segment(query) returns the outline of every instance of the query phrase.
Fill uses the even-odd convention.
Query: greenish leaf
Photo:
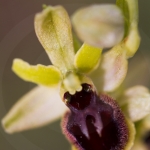
[[[15,59],[13,62],[12,70],[20,77],[26,81],[28,81],[38,84],[46,86],[52,86],[57,85],[61,82],[62,78],[61,72],[55,67],[53,66],[45,66],[41,65],[33,66],[30,65],[26,62],[20,59]]]
[[[127,58],[130,57],[131,57],[135,54],[139,47],[140,43],[140,37],[138,29],[138,0],[117,0],[116,2],[117,4],[122,10],[124,14],[125,20],[126,33],[125,34],[124,44],[125,44],[127,52]]]
[[[98,66],[101,55],[102,49],[95,47],[89,45],[84,43],[81,48],[80,48],[75,56],[75,60],[74,63],[76,68],[82,73],[88,73],[92,71]]]
[[[117,44],[122,40],[124,33],[124,21],[123,16],[121,11],[116,5],[110,4],[104,5],[94,5],[80,9],[76,12],[75,13],[72,18],[73,25],[80,39],[85,42],[96,47],[106,48],[107,47],[111,47]]]
[[[59,6],[54,7],[50,6],[48,6],[40,13],[36,14],[35,19],[35,30],[38,38],[42,45],[46,51],[50,59],[54,65],[58,67],[61,71],[65,73],[68,70],[73,68],[74,53],[72,35],[71,26],[70,22],[69,17],[66,11],[63,7]]]
[[[21,98],[11,109],[2,120],[2,123],[3,127],[7,133],[11,133],[23,131],[29,129],[40,127],[48,124],[54,121],[59,118],[68,110],[64,103],[62,101],[59,95],[59,89],[57,88],[49,88],[41,86],[38,86],[33,89],[28,93]]]

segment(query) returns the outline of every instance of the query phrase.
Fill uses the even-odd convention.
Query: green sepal
[[[117,44],[123,39],[124,31],[124,19],[121,10],[115,5],[111,4],[95,5],[97,4],[86,7],[80,9],[75,12],[72,17],[72,23],[77,34],[81,41],[85,42],[93,46],[103,48],[107,48],[112,47]]]
[[[70,22],[69,17],[65,9],[61,6],[51,7],[53,6],[48,6],[40,13],[36,14],[35,19],[35,30],[38,38],[42,45],[46,51],[52,63],[60,69],[64,73],[73,68],[74,50],[73,46],[73,42],[72,35],[71,26]]]
[[[81,48],[80,48],[75,56],[75,59],[74,64],[78,71],[79,69],[80,73],[88,73],[92,71],[98,66],[102,51],[102,49],[100,48],[94,47],[89,45],[85,43],[84,43]]]
[[[12,69],[19,77],[26,81],[32,82],[38,84],[46,86],[52,86],[57,85],[61,82],[62,78],[62,75],[60,71],[55,67],[51,65],[52,66],[48,66],[40,65],[41,64],[34,66],[33,66],[24,61],[20,59],[15,59],[13,62]]]

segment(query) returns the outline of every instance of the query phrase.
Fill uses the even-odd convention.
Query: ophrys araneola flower
[[[61,104],[61,99],[64,98],[64,94],[68,92],[71,96],[81,92],[81,96],[84,89],[83,86],[85,84],[89,85],[93,88],[90,89],[91,93],[97,101],[98,93],[107,93],[112,92],[117,89],[124,79],[127,71],[127,58],[132,56],[136,51],[138,46],[132,47],[133,41],[132,34],[135,28],[130,27],[130,23],[128,32],[129,32],[126,36],[121,42],[116,44],[111,50],[103,54],[101,59],[101,48],[97,48],[85,43],[83,45],[75,55],[73,48],[73,43],[70,24],[67,14],[62,7],[47,7],[43,12],[36,16],[35,21],[35,26],[36,32],[41,43],[45,49],[49,56],[54,66],[46,66],[41,65],[35,66],[31,66],[18,58],[14,62],[13,69],[17,74],[25,80],[30,81],[43,85],[35,89],[28,95],[21,100],[12,110],[4,120],[4,125],[8,132],[20,131],[25,129],[37,127],[49,123],[53,119],[54,119],[65,112],[66,108],[64,104]],[[94,118],[99,117],[96,121],[97,123],[99,119],[99,124],[95,124],[94,128],[91,129],[101,128],[101,129],[96,130],[99,135],[102,130],[102,127],[100,119],[101,115],[96,114],[95,110],[102,111],[97,109],[101,107],[94,102],[95,111],[91,111],[91,104],[93,99],[90,99],[90,104],[86,105],[87,109]],[[108,112],[115,113],[116,111],[111,104],[105,108],[108,108]],[[69,104],[69,100],[63,99],[66,104]],[[127,126],[127,122],[123,118],[125,126]],[[103,101],[108,103],[106,96]],[[109,115],[112,120],[114,119],[114,116]],[[88,137],[87,131],[83,133]],[[87,77],[91,73],[91,79]],[[86,126],[85,128],[81,128],[83,132],[86,128]],[[115,103],[111,98],[107,98],[109,99]],[[75,99],[76,104],[79,101]],[[86,123],[84,119],[82,123]],[[40,119],[36,116],[40,116],[41,115]],[[129,137],[126,141],[126,144],[129,139]],[[140,43],[134,42],[138,45]],[[83,108],[85,105],[83,102]],[[118,109],[121,113],[122,117],[122,112]],[[85,114],[82,111],[81,114]],[[93,125],[94,123],[87,125]],[[74,134],[69,133],[73,136]],[[125,49],[128,47],[130,49]],[[102,108],[104,105],[102,103]],[[109,111],[112,109],[114,111]],[[91,82],[94,81],[94,84]],[[116,122],[118,121],[116,118]],[[132,145],[132,141],[130,146]]]

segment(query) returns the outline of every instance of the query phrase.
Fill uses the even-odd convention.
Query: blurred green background
[[[32,64],[38,64],[38,63],[47,65],[51,63],[42,47],[38,41],[34,31],[34,26],[33,22],[35,13],[36,13],[42,10],[42,4],[53,5],[62,5],[66,8],[70,15],[78,8],[88,5],[98,3],[115,3],[115,0],[51,0],[0,0],[0,120],[17,100],[18,99],[35,85],[24,81],[17,77],[11,70],[11,66],[13,58],[20,58]],[[60,120],[54,123],[45,127],[11,135],[6,134],[0,125],[0,150],[70,150],[70,145],[62,134],[60,126]],[[131,59],[130,63],[137,68],[140,64],[140,62],[144,62],[143,69],[142,71],[137,69],[137,74],[130,79],[136,79],[136,82],[132,82],[133,85],[137,84],[143,84],[149,87],[150,83],[150,72],[150,52],[150,18],[150,0],[145,0],[143,1],[139,1],[139,5],[140,19],[139,25],[140,31],[142,38],[142,42],[139,50],[136,56],[138,56],[138,63]],[[128,69],[132,72],[133,67]],[[141,77],[140,81],[137,77]]]

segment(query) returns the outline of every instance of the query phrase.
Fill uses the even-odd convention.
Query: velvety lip
[[[80,150],[122,150],[125,146],[128,140],[129,132],[125,119],[121,111],[115,101],[111,98],[105,95],[100,95],[100,97],[93,91],[91,85],[86,84],[82,84],[82,91],[78,92],[77,92],[73,95],[69,95],[67,91],[64,96],[65,100],[68,96],[68,102],[65,104],[70,108],[70,112],[66,113],[62,123],[63,131],[69,140]]]

